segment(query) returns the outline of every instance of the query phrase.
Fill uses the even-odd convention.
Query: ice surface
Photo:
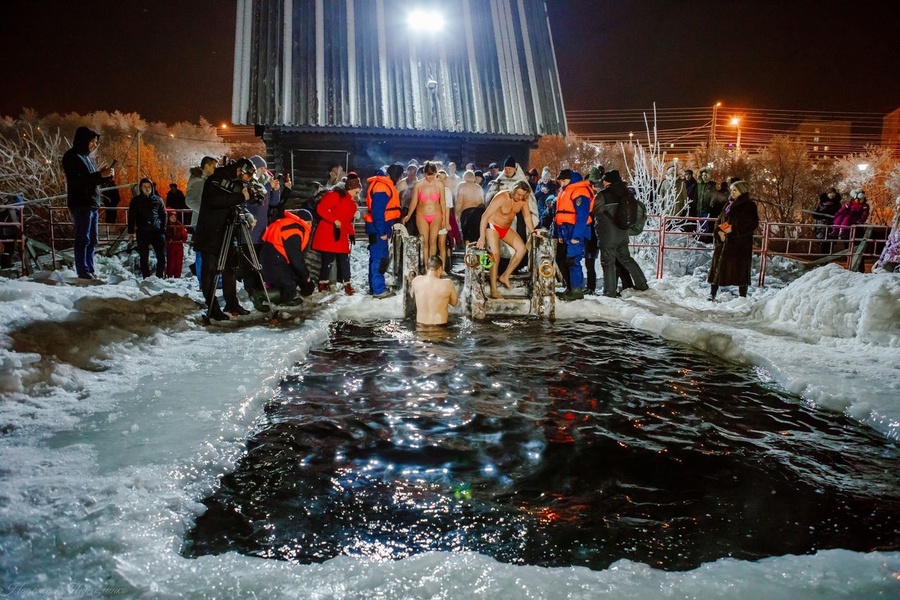
[[[334,303],[283,318],[281,328],[259,324],[205,328],[198,322],[200,296],[194,279],[136,282],[120,264],[111,260],[99,265],[111,285],[77,286],[72,271],[39,274],[34,280],[0,280],[0,593],[15,597],[81,597],[306,598],[900,598],[900,553],[825,551],[812,556],[783,556],[752,562],[723,559],[688,572],[669,573],[624,560],[601,572],[581,568],[551,569],[503,564],[482,555],[434,553],[392,563],[340,557],[319,565],[295,565],[233,554],[188,559],[180,556],[182,538],[204,506],[200,503],[244,451],[244,442],[281,377],[314,346],[326,338],[331,320],[400,317],[400,300],[334,295]],[[716,303],[707,302],[708,289],[699,275],[651,282],[651,290],[614,299],[594,297],[558,305],[558,318],[605,319],[620,322],[742,363],[760,366],[762,375],[799,394],[805,402],[848,414],[893,439],[900,437],[900,388],[896,350],[900,345],[900,277],[889,274],[865,275],[825,266],[786,284],[756,289],[744,300],[725,289]],[[355,251],[354,272],[364,274],[365,252]]]

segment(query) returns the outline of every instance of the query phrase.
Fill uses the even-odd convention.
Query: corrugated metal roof
[[[566,134],[567,128],[548,18],[544,0],[238,0],[233,107],[234,124],[375,130],[420,131],[526,136]],[[446,25],[439,31],[412,28],[406,21],[411,12],[420,9],[440,12]]]

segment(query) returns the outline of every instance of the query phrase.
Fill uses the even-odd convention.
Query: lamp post
[[[712,119],[710,133],[710,146],[716,145],[716,132],[717,116],[718,110],[722,103],[718,102],[713,106]]]
[[[741,144],[741,135],[740,118],[736,116],[731,119],[731,124],[737,128],[736,151],[736,153],[740,154]]]

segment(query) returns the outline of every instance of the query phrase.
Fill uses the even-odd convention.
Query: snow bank
[[[887,274],[866,275],[847,271],[836,265],[829,265],[807,273],[757,308],[755,312],[763,322],[768,322],[789,332],[811,336],[842,338],[889,347],[900,346],[900,277]]]

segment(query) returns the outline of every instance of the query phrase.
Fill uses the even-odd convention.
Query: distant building
[[[567,129],[545,0],[445,0],[441,2],[403,0],[238,0],[232,123],[253,126],[265,142],[270,169],[291,172],[295,181],[322,179],[332,163],[367,175],[387,162],[439,158],[462,165],[473,161],[481,168],[512,153],[526,169],[530,150],[542,135],[566,135]],[[420,24],[409,23],[414,12]],[[441,14],[420,12],[440,8]],[[443,29],[434,26],[443,19]]]
[[[808,120],[802,122],[796,130],[798,137],[806,143],[810,156],[816,158],[829,156],[844,155],[852,152],[851,121],[816,121]]]
[[[896,157],[900,155],[900,107],[885,116],[883,120],[881,145],[892,149]]]

